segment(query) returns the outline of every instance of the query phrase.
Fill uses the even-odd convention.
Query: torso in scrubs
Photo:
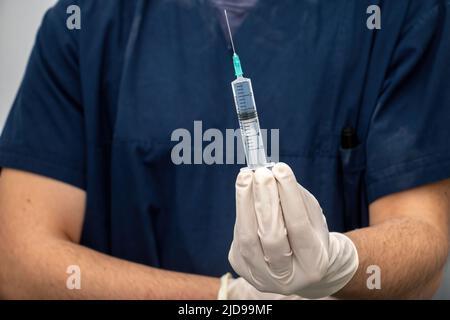
[[[203,150],[211,141],[201,141],[202,134],[209,129],[218,129],[226,138],[226,129],[237,129],[238,125],[230,84],[234,77],[229,43],[224,35],[217,9],[208,1],[193,0],[105,1],[77,1],[82,11],[81,30],[66,29],[66,7],[74,2],[64,0],[48,11],[41,26],[24,78],[0,141],[0,166],[37,173],[84,189],[87,194],[87,204],[81,244],[117,257],[165,269],[217,276],[231,270],[227,258],[235,217],[234,186],[236,175],[244,165],[223,159],[211,164],[194,164],[194,148],[189,156],[192,164],[174,164],[171,154],[178,141],[172,141],[173,131],[185,128],[191,135],[193,147],[199,137],[193,125],[201,121],[200,143]],[[234,32],[234,39],[247,77],[252,79],[261,126],[267,130],[279,129],[279,160],[291,165],[299,182],[313,193],[322,205],[330,230],[343,231],[368,226],[368,205],[383,196],[450,177],[450,91],[448,85],[450,78],[450,17],[448,1],[381,0],[295,1],[259,0]],[[367,8],[374,3],[381,7],[381,29],[367,28]],[[349,131],[353,144],[342,143]]]

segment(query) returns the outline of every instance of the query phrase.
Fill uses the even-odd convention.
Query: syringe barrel
[[[253,169],[268,166],[266,155],[259,123],[253,91],[251,81],[249,78],[239,77],[231,83],[234,96],[235,104],[238,116],[247,164],[248,168]]]

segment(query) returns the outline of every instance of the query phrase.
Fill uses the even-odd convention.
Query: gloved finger
[[[238,269],[248,268],[248,271],[257,282],[264,278],[264,273],[260,270],[265,270],[264,265],[265,267],[264,255],[258,235],[258,230],[254,206],[253,191],[253,172],[250,170],[240,171],[236,181],[236,214],[235,235],[236,247],[239,251],[238,255],[241,255],[246,266],[239,266]]]
[[[251,279],[252,277],[247,264],[243,257],[240,253],[239,245],[237,241],[233,239],[228,255],[228,260],[231,266],[236,273],[240,276],[246,279]]]
[[[238,241],[234,240],[233,241],[228,255],[228,259],[234,271],[240,276],[245,279],[255,287],[258,288],[264,288],[267,283],[267,277],[260,270],[265,268],[263,259],[254,259],[261,261],[256,264],[263,267],[258,270],[252,263],[254,262],[246,260],[241,253],[241,249]]]
[[[277,181],[278,190],[286,228],[288,233],[288,238],[292,249],[295,255],[309,258],[303,254],[314,255],[311,251],[311,246],[316,239],[313,227],[308,216],[307,208],[303,200],[303,196],[299,191],[298,184],[293,172],[289,166],[283,163],[278,163],[273,167],[272,171]]]
[[[321,236],[322,243],[328,243],[328,228],[326,220],[324,215],[319,203],[315,197],[305,188],[299,184],[298,185],[300,192],[303,196],[303,200],[311,223],[313,227],[316,231],[319,231],[318,235]]]
[[[278,279],[288,278],[291,275],[293,266],[292,261],[292,253],[287,236],[287,232],[285,227],[281,209],[276,180],[270,170],[266,168],[260,168],[255,171],[254,178],[253,191],[256,216],[258,227],[258,235],[263,249],[265,261],[274,276]]]

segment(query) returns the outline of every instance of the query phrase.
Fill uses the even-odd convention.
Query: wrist
[[[347,285],[351,280],[357,271],[359,263],[358,253],[355,245],[350,238],[341,233],[330,232],[329,235],[329,248],[328,248],[330,264],[323,278],[318,282],[302,290],[298,294],[306,298],[313,299],[321,298],[333,295]]]
[[[228,285],[232,277],[230,273],[227,273],[221,277],[220,280],[220,284],[219,289],[217,295],[217,300],[228,300]]]

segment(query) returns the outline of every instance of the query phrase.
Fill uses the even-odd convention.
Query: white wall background
[[[11,106],[22,78],[23,73],[30,53],[33,45],[36,32],[45,11],[57,1],[54,0],[0,0],[0,129],[2,128],[8,112]]]
[[[23,75],[28,57],[34,42],[35,35],[45,11],[57,1],[55,0],[0,0],[0,130],[2,128],[8,112],[12,104]],[[446,275],[443,281],[443,285],[436,296],[436,298],[445,299],[450,299],[450,263],[448,262]]]

